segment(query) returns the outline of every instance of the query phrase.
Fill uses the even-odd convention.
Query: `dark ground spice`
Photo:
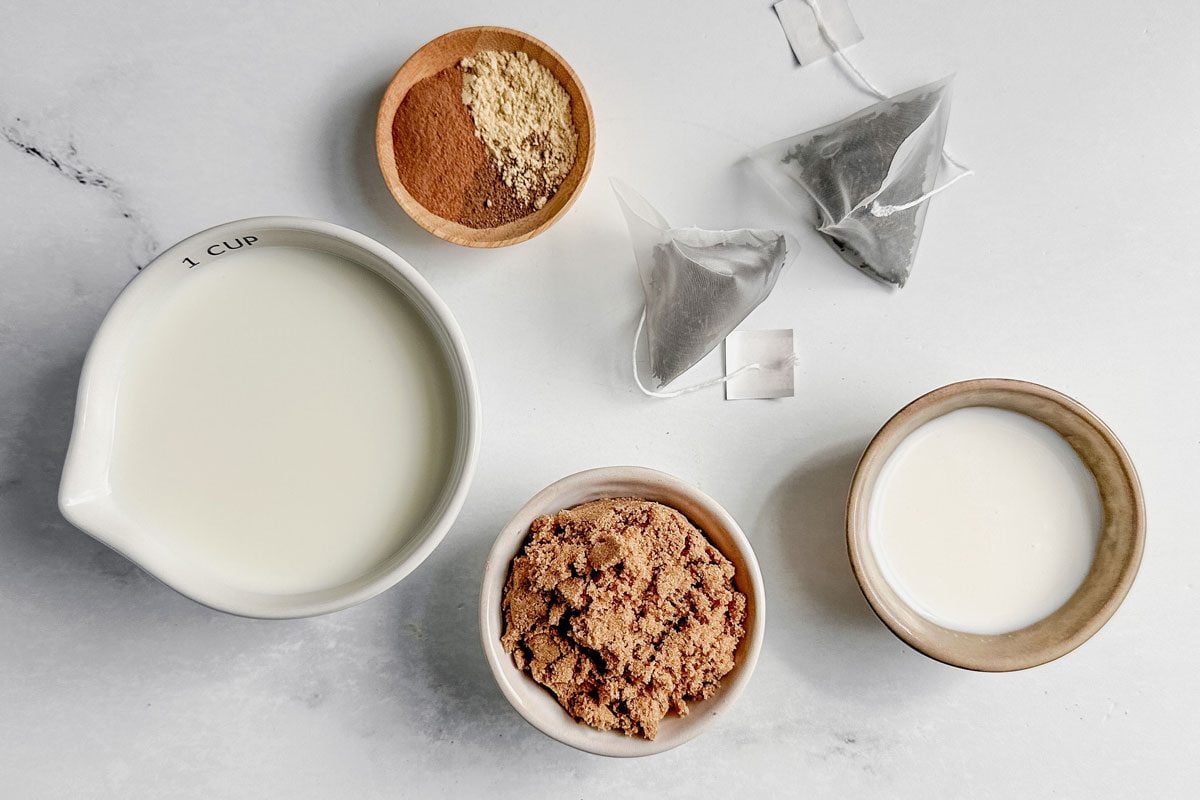
[[[477,137],[470,111],[462,101],[463,74],[457,67],[450,67],[415,84],[402,101],[393,121],[392,134],[399,177],[410,194],[431,213],[473,228],[492,228],[520,218],[535,210],[531,204],[521,201],[503,181],[498,168],[483,141]]]

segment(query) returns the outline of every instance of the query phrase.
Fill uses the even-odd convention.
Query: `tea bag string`
[[[886,100],[890,97],[871,81],[848,57],[832,35],[820,8],[819,0],[805,0],[812,11],[819,33],[832,52],[836,61],[848,75],[867,91],[880,100]],[[893,205],[881,204],[873,200],[869,211],[874,217],[886,217],[898,212],[909,209],[926,201],[935,195],[947,189],[961,179],[973,175],[974,171],[951,156],[943,146],[941,158],[958,170],[958,174],[943,184],[906,203]]]
[[[633,374],[636,384],[643,394],[657,398],[673,398],[725,383],[742,374],[763,369],[778,369],[795,364],[797,357],[795,353],[777,361],[765,363],[757,362],[745,365],[722,377],[712,379],[676,390],[666,391],[651,390],[644,385],[639,375],[637,354],[646,319],[646,311],[644,307],[635,334],[632,355]]]

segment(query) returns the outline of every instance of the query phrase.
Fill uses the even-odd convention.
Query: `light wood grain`
[[[1036,666],[1063,656],[1086,641],[1109,620],[1130,589],[1140,563],[1145,537],[1145,509],[1140,483],[1129,456],[1113,432],[1086,407],[1060,393],[1038,384],[1002,379],[979,379],[948,385],[916,399],[888,421],[869,444],[857,468],[848,498],[846,524],[849,555],[859,585],[873,610],[896,635],[918,651],[947,664],[979,671],[1010,671]],[[1024,629],[1000,635],[979,635],[947,629],[923,617],[904,602],[886,580],[868,542],[869,501],[885,461],[905,437],[926,422],[954,410],[973,406],[989,406],[1023,413],[1052,427],[1068,441],[1096,478],[1104,514],[1103,526],[1092,567],[1078,591],[1054,614]]]
[[[401,207],[420,226],[442,239],[465,246],[489,248],[506,246],[528,240],[549,228],[570,208],[583,185],[592,166],[595,142],[594,121],[590,102],[576,73],[559,54],[537,39],[519,31],[499,27],[481,26],[456,30],[439,36],[416,51],[398,70],[385,91],[377,116],[376,149],[382,175],[391,193]],[[545,206],[524,217],[494,228],[476,229],[441,217],[428,210],[409,193],[399,178],[392,135],[392,125],[397,110],[409,90],[418,82],[460,62],[462,58],[487,50],[524,52],[547,68],[570,94],[572,115],[579,142],[575,164]]]

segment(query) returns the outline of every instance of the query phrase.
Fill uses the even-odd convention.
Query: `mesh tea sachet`
[[[881,282],[902,287],[911,273],[930,198],[954,181],[936,187],[950,110],[950,81],[949,77],[876,103],[840,121],[763,147],[750,157],[763,175],[794,207],[806,209],[814,202],[819,214],[818,229],[846,261]]]
[[[644,198],[617,180],[611,181],[626,218],[645,298],[645,307],[634,340],[634,378],[642,392],[656,396],[672,396],[726,381],[730,376],[672,392],[653,392],[643,385],[637,368],[637,348],[643,328],[648,339],[650,368],[660,390],[678,377],[718,346],[770,293],[783,269],[797,249],[784,232],[765,229],[743,229],[724,231],[672,227]],[[762,369],[779,365],[752,364],[745,369]]]

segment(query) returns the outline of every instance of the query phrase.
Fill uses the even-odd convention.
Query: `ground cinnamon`
[[[505,185],[498,167],[484,142],[477,136],[470,109],[462,103],[463,73],[458,67],[450,67],[413,85],[402,102],[393,121],[392,134],[399,177],[410,194],[429,211],[439,216],[473,228],[492,228],[518,219],[534,210],[530,203],[519,199],[513,189]]]

